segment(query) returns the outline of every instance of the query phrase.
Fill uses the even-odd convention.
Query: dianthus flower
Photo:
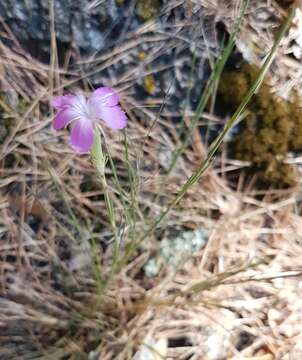
[[[101,87],[92,92],[92,93],[87,100],[83,94],[58,96],[54,98],[52,104],[58,111],[53,122],[53,127],[56,131],[64,128],[70,124],[71,128],[70,142],[73,149],[79,153],[86,153],[91,149],[94,139],[94,128],[99,121],[104,121],[107,125],[113,129],[123,129],[127,123],[127,119],[126,115],[119,105],[119,96],[112,88],[106,87]]]

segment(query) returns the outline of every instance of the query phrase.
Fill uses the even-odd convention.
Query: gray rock
[[[117,20],[120,12],[114,0],[110,0],[99,2],[99,5],[91,6],[92,2],[88,0],[54,0],[54,13],[56,33],[56,37],[59,44],[70,44],[72,43],[85,53],[102,50],[105,44],[104,35],[107,28],[111,26],[113,22]],[[30,51],[33,43],[43,51],[49,54],[51,36],[50,32],[49,1],[45,0],[8,0],[0,2],[0,15],[1,15],[16,37]]]
[[[162,0],[162,11],[154,18],[155,22],[150,31],[143,36],[155,37],[162,36],[162,41],[143,41],[126,53],[122,60],[115,62],[102,71],[94,73],[89,77],[89,81],[96,86],[106,83],[108,78],[112,80],[129,71],[133,71],[134,79],[129,85],[133,87],[136,99],[157,98],[163,98],[168,91],[168,99],[165,107],[175,113],[181,113],[183,109],[194,110],[209,72],[207,64],[209,51],[212,57],[216,57],[217,44],[214,16],[205,16],[205,10],[201,5],[191,8],[186,1],[183,5],[173,7],[171,0]],[[145,22],[139,15],[135,2],[145,0],[125,0],[118,4],[116,0],[53,0],[55,26],[59,60],[63,63],[65,51],[70,48],[77,49],[71,56],[77,58],[78,50],[83,58],[106,51],[107,52],[116,45],[124,44],[134,31]],[[3,18],[23,47],[35,57],[49,64],[51,34],[50,29],[49,0],[0,0],[0,14]],[[141,53],[148,54],[153,53],[157,47],[161,47],[160,51],[156,51],[152,62],[145,65],[140,58]],[[145,73],[153,72],[151,81],[154,85],[150,92],[146,83]],[[81,71],[91,73],[95,67],[94,63],[81,66]],[[192,72],[193,58],[195,58],[195,66]],[[158,73],[158,68],[166,68]]]

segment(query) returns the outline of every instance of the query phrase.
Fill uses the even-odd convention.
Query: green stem
[[[102,186],[106,209],[109,222],[114,235],[113,263],[112,268],[106,283],[103,287],[105,287],[112,277],[112,276],[115,271],[115,265],[118,261],[119,257],[119,250],[120,246],[119,241],[119,235],[117,231],[116,222],[116,218],[113,203],[108,190],[105,173],[105,168],[107,160],[103,153],[102,149],[101,136],[99,129],[95,128],[94,133],[94,142],[91,151],[91,158],[94,166],[97,172],[98,180]]]
[[[273,60],[279,45],[290,25],[295,14],[296,9],[298,5],[297,1],[294,6],[290,10],[289,15],[277,35],[274,43],[259,72],[255,81],[245,96],[237,109],[231,118],[227,122],[222,132],[220,133],[212,144],[209,152],[205,160],[200,165],[196,171],[188,178],[174,199],[165,210],[161,212],[157,219],[153,222],[143,235],[137,240],[136,244],[129,247],[123,259],[123,264],[130,257],[135,250],[157,227],[168,214],[173,207],[182,199],[185,194],[201,177],[209,167],[214,159],[216,153],[224,139],[230,130],[238,120],[244,111],[251,98],[256,92],[263,80],[265,75],[269,68]]]
[[[184,140],[180,147],[176,151],[166,174],[170,174],[174,168],[176,164],[178,159],[183,152],[186,148],[189,142],[190,136],[192,132],[196,126],[199,119],[204,110],[219,79],[224,68],[225,64],[231,53],[235,45],[235,40],[236,36],[240,29],[243,18],[249,3],[249,0],[245,0],[242,7],[234,30],[231,34],[229,39],[221,55],[216,62],[216,63],[210,77],[202,94],[191,122]]]

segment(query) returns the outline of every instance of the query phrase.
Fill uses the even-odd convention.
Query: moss
[[[284,159],[288,153],[302,150],[302,109],[300,99],[295,95],[292,101],[287,101],[273,94],[270,86],[265,79],[257,93],[251,100],[248,106],[249,113],[246,119],[239,125],[239,132],[231,141],[229,149],[231,157],[251,162],[250,173],[257,173],[258,180],[257,185],[261,188],[287,188],[295,185],[297,180],[297,170],[292,166],[284,163]],[[239,70],[225,72],[222,76],[218,91],[223,107],[229,112],[233,112],[237,107],[257,76],[259,69],[256,67],[245,63]]]
[[[155,77],[151,74],[144,77],[144,87],[147,92],[152,95],[153,94],[155,93],[156,89],[156,84]]]
[[[140,61],[144,61],[145,60],[147,56],[146,52],[142,51],[140,51],[138,55]]]
[[[7,139],[16,123],[18,117],[12,117],[7,109],[12,109],[21,116],[28,110],[29,103],[25,100],[19,97],[13,102],[9,100],[5,92],[0,90],[0,145]],[[6,155],[3,161],[3,167],[10,168],[24,165],[27,155],[21,155],[17,152],[13,152]],[[21,143],[20,145],[21,149],[23,146]]]
[[[292,135],[289,140],[289,146],[290,150],[294,152],[302,150],[302,115],[301,117],[302,109],[302,102],[299,98],[295,92],[294,97],[294,102],[295,106],[292,106],[291,111],[291,120],[294,125],[293,128]]]
[[[146,21],[150,20],[159,14],[161,5],[161,0],[137,0],[137,10],[138,16],[142,19],[140,20]]]
[[[3,142],[10,132],[10,129],[14,126],[15,122],[15,119],[10,116],[7,111],[7,109],[12,108],[13,105],[9,103],[7,96],[4,92],[0,90],[0,143]],[[21,114],[23,114],[27,111],[29,104],[25,99],[19,98],[16,102],[15,107],[15,111]]]
[[[143,84],[145,91],[151,95],[153,95],[156,91],[157,87],[156,86],[156,80],[154,75],[152,74],[148,74],[150,75],[146,75],[143,79]],[[146,52],[142,51],[138,53],[138,56],[139,60],[143,62],[146,58],[147,56]],[[147,66],[147,69],[151,70],[150,66]]]
[[[5,112],[2,106],[1,107],[1,102],[5,103],[6,101],[5,94],[2,92],[0,92],[0,143],[2,143],[6,140],[5,139],[9,133],[9,129],[10,125],[9,119],[5,116]]]
[[[259,181],[259,185],[264,185],[265,188],[269,184],[273,188],[287,188],[291,187],[296,184],[298,174],[295,167],[288,164],[285,164],[277,160],[273,160],[265,164],[265,169],[261,175],[261,184]]]

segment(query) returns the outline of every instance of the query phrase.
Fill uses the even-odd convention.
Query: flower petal
[[[68,109],[64,109],[60,111],[59,111],[55,117],[53,121],[53,127],[55,130],[59,130],[62,129],[68,125],[73,119],[73,117],[71,111]]]
[[[101,87],[97,89],[90,95],[89,101],[91,104],[93,106],[97,104],[104,106],[113,106],[117,105],[119,101],[119,97],[117,93],[112,88],[108,87]]]
[[[77,100],[77,96],[73,95],[66,95],[62,96],[58,96],[53,98],[52,102],[52,106],[58,109],[62,109],[73,105],[76,101]]]
[[[94,138],[93,131],[92,123],[90,119],[84,118],[80,118],[82,119],[77,120],[71,131],[71,144],[73,148],[76,152],[83,153],[85,153],[89,151],[93,143]]]
[[[98,114],[98,118],[102,119],[103,120],[107,123],[107,125],[113,129],[122,129],[126,127],[127,123],[127,117],[125,113],[121,108],[120,106],[109,107],[105,106],[101,108],[99,113]]]

